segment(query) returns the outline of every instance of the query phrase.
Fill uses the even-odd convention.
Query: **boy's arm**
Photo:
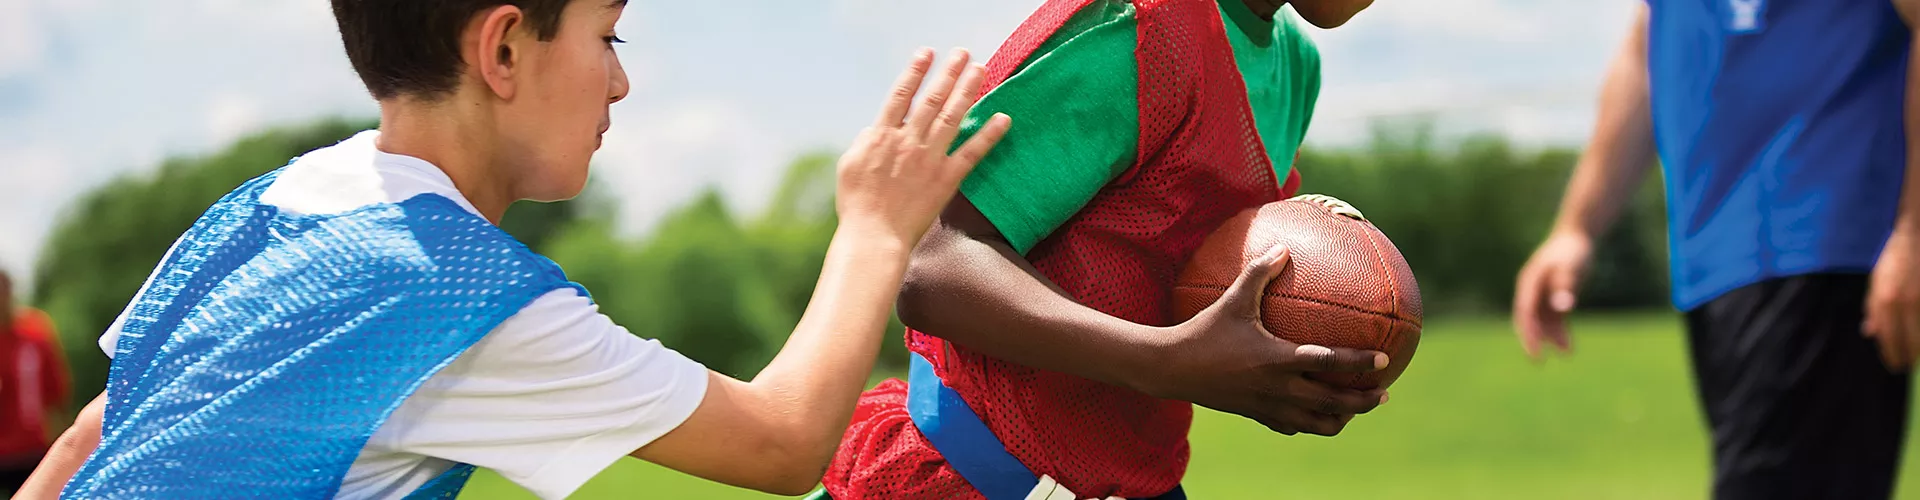
[[[54,443],[45,457],[15,495],[14,500],[56,499],[64,487],[98,446],[100,440],[106,393],[102,393],[82,409],[74,424],[68,428]]]
[[[1183,399],[1251,417],[1283,432],[1303,431],[1330,434],[1338,431],[1340,418],[1309,418],[1313,407],[1340,415],[1364,411],[1378,403],[1380,395],[1336,391],[1300,377],[1301,365],[1314,362],[1259,329],[1252,306],[1230,314],[1211,314],[1178,329],[1146,328],[1080,305],[1032,269],[1022,254],[1068,220],[1106,185],[1132,165],[1137,141],[1136,29],[1131,20],[1122,14],[1076,35],[1005,81],[979,102],[974,114],[1006,110],[1025,124],[980,164],[915,254],[898,307],[908,325],[1001,359],[1129,387],[1160,397]],[[1337,364],[1343,359],[1370,369],[1372,353],[1343,352],[1318,359]],[[966,135],[977,118],[961,130]]]
[[[1640,4],[1634,25],[1614,57],[1601,90],[1599,113],[1593,134],[1572,175],[1551,233],[1518,274],[1513,306],[1513,321],[1524,350],[1531,356],[1539,356],[1543,340],[1565,351],[1571,348],[1565,317],[1573,309],[1578,285],[1591,258],[1594,240],[1609,228],[1656,161],[1647,55],[1648,6]]]
[[[1895,371],[1906,371],[1912,368],[1916,357],[1920,357],[1920,282],[1911,278],[1920,270],[1920,127],[1920,69],[1909,59],[1904,106],[1907,152],[1904,182],[1895,224],[1871,273],[1863,331],[1878,342],[1884,365]],[[1912,32],[1920,32],[1920,0],[1892,0],[1893,6]],[[1913,53],[1909,58],[1920,58],[1920,53]],[[1914,45],[1920,45],[1920,38],[1915,38]]]
[[[1302,377],[1308,371],[1370,371],[1387,365],[1384,353],[1297,345],[1268,334],[1259,324],[1258,293],[1285,264],[1283,258],[1254,263],[1219,302],[1184,324],[1164,329],[1135,324],[1079,304],[1037,272],[965,198],[955,198],[915,253],[898,305],[904,323],[1000,359],[1131,388],[1158,397],[1185,400],[1252,418],[1281,433],[1338,434],[1351,414],[1367,412],[1385,400],[1383,391],[1363,392],[1331,387]]]
[[[707,394],[693,414],[676,429],[633,453],[637,457],[719,482],[787,495],[801,495],[818,483],[849,422],[857,398],[873,366],[910,251],[965,176],[1008,128],[1008,119],[998,116],[950,157],[946,153],[961,120],[975,100],[984,78],[980,67],[967,65],[964,51],[929,86],[923,103],[908,116],[907,110],[931,61],[931,53],[923,51],[897,84],[879,118],[840,161],[837,201],[840,220],[809,306],[784,348],[750,383],[711,373]]]

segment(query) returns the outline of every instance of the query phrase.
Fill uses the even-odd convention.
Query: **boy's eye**
[[[623,44],[627,42],[621,39],[616,35],[612,36],[604,37],[605,41],[610,44]]]

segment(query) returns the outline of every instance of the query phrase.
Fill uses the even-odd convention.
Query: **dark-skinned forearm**
[[[1152,367],[1153,353],[1165,347],[1170,338],[1163,329],[1132,323],[1079,304],[1045,278],[997,232],[994,226],[967,201],[957,197],[914,252],[897,306],[906,325],[998,359],[1136,389]]]

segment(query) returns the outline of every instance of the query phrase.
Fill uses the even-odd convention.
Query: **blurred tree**
[[[585,216],[559,233],[547,253],[567,271],[570,278],[592,290],[603,312],[639,336],[657,339],[716,370],[739,377],[751,377],[778,352],[808,305],[837,221],[834,210],[835,156],[829,153],[809,153],[792,163],[762,214],[745,222],[737,219],[717,191],[706,189],[694,201],[664,217],[648,235],[636,241],[623,241],[611,232],[612,220]],[[895,318],[880,361],[882,371],[895,371],[905,365],[906,355]]]
[[[592,189],[578,201],[551,204],[521,203],[511,210],[501,226],[550,258],[591,291],[601,311],[639,336],[654,338],[721,372],[749,378],[777,352],[807,307],[837,221],[834,208],[835,156],[824,151],[799,156],[788,168],[762,213],[742,219],[710,188],[664,218],[643,238],[625,239],[614,232],[613,195]],[[1417,123],[1381,125],[1364,147],[1340,149],[1305,148],[1300,162],[1305,192],[1332,194],[1354,203],[1391,238],[1416,272],[1431,316],[1467,312],[1504,314],[1511,299],[1514,274],[1547,231],[1577,153],[1561,147],[1522,152],[1500,137],[1476,136],[1440,144],[1429,125]],[[212,202],[241,182],[286,163],[287,159],[374,126],[366,121],[325,120],[308,126],[271,130],[243,139],[213,156],[170,158],[152,173],[122,176],[80,197],[63,215],[37,262],[33,301],[58,319],[75,373],[76,401],[86,401],[103,385],[107,365],[92,341],[124,307],[176,237]],[[1602,243],[1584,290],[1583,308],[1666,307],[1664,214],[1656,175]],[[883,344],[879,371],[898,374],[907,359],[896,318]]]
[[[1354,204],[1391,239],[1415,271],[1430,315],[1466,312],[1504,314],[1510,306],[1516,272],[1548,232],[1578,153],[1566,148],[1547,148],[1533,152],[1517,152],[1505,138],[1487,135],[1471,136],[1441,148],[1428,123],[1381,123],[1370,142],[1361,148],[1330,150],[1305,148],[1299,166],[1303,179],[1302,192],[1331,194]],[[1610,233],[1602,238],[1582,293],[1583,309],[1666,307],[1664,210],[1657,176],[1651,176]]]

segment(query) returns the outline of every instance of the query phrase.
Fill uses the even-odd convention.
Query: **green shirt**
[[[956,145],[966,140],[996,112],[1013,117],[1013,129],[962,184],[962,193],[1000,230],[1017,251],[1024,253],[1072,217],[1110,181],[1132,165],[1138,138],[1137,71],[1135,53],[1137,32],[1132,3],[1124,0],[1095,0],[1073,16],[1026,60],[1013,76],[981,98],[967,118]],[[1284,9],[1271,21],[1260,19],[1240,0],[1220,0],[1220,9],[1238,68],[1247,86],[1256,128],[1278,174],[1284,178],[1306,130],[1319,87],[1319,52]]]

